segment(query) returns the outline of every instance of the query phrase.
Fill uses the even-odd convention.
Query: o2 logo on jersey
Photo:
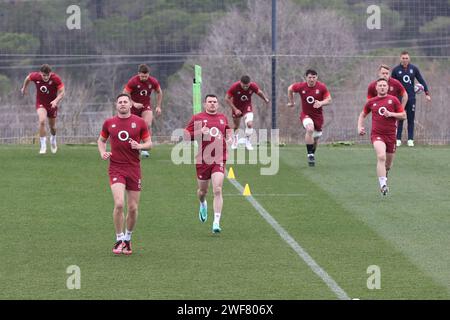
[[[146,90],[142,90],[142,92],[141,90],[139,94],[142,96],[147,96],[148,95],[148,91]]]
[[[315,102],[315,98],[311,96],[308,96],[306,99],[306,100],[309,104],[313,104]]]
[[[209,135],[213,137],[216,137],[220,136],[220,132],[218,128],[216,127],[211,127],[209,130]]]
[[[382,116],[384,116],[384,115],[387,110],[387,108],[385,107],[381,107],[378,109],[378,113]]]
[[[123,130],[118,133],[118,139],[124,142],[127,141],[128,141],[129,137],[129,133],[127,131]]]
[[[246,95],[242,95],[240,99],[242,100],[240,101],[248,101],[249,99]]]
[[[404,83],[407,83],[411,84],[411,79],[409,75],[404,75],[402,79]]]
[[[47,87],[45,86],[41,86],[39,89],[42,93],[47,94],[49,94],[49,91]]]

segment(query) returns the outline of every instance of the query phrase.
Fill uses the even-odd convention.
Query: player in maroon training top
[[[388,192],[387,179],[388,172],[393,164],[396,147],[397,120],[402,120],[406,119],[406,112],[398,99],[394,96],[388,94],[389,87],[388,82],[385,78],[379,78],[376,85],[377,96],[367,101],[358,119],[358,133],[363,136],[366,132],[363,123],[368,114],[372,112],[372,119],[371,140],[377,156],[377,174],[382,195],[386,196]]]
[[[61,101],[64,96],[64,85],[59,76],[55,73],[51,72],[51,67],[47,64],[41,65],[40,72],[31,72],[25,79],[21,91],[22,95],[26,95],[26,90],[30,82],[34,82],[36,86],[36,110],[38,115],[40,142],[40,154],[45,154],[47,149],[46,144],[46,126],[45,122],[47,118],[51,134],[50,138],[51,146],[51,153],[57,153],[56,130],[56,120],[59,102]]]
[[[123,92],[130,94],[132,101],[131,113],[141,117],[145,120],[150,130],[151,128],[153,117],[153,113],[151,103],[151,93],[155,90],[157,97],[155,112],[158,117],[161,113],[161,107],[163,95],[160,85],[157,79],[151,76],[150,75],[150,68],[144,64],[138,66],[138,74],[130,79],[126,85]],[[142,150],[141,154],[145,157],[149,157],[148,151]]]
[[[199,218],[201,222],[207,221],[207,208],[206,193],[207,195],[210,179],[212,182],[214,198],[213,204],[214,210],[214,219],[212,229],[213,233],[218,233],[221,231],[220,222],[223,204],[222,191],[227,153],[227,141],[231,134],[231,130],[228,124],[228,120],[224,114],[218,112],[219,105],[217,96],[209,94],[205,98],[204,107],[205,111],[194,115],[191,119],[186,128],[186,140],[197,140],[200,148],[196,158],[196,167],[198,187],[197,194],[200,201]]]
[[[123,253],[128,255],[132,253],[131,244],[131,234],[136,224],[137,218],[141,187],[141,172],[140,165],[139,150],[152,148],[151,137],[147,125],[143,119],[135,115],[131,115],[131,99],[129,95],[122,93],[117,98],[116,103],[117,115],[106,120],[103,125],[101,133],[98,140],[98,149],[103,160],[110,159],[109,172],[109,179],[114,201],[114,206],[113,217],[116,235],[116,242],[113,247],[113,254],[119,254]],[[127,196],[127,204],[126,231],[124,235],[124,213],[125,191]],[[106,152],[106,143],[109,138],[111,150]]]
[[[233,141],[231,147],[233,149],[237,149],[239,137],[237,131],[239,129],[241,118],[244,117],[245,126],[246,148],[253,151],[253,147],[251,143],[250,138],[253,133],[253,118],[254,118],[252,102],[252,94],[255,93],[264,100],[268,107],[269,100],[263,91],[258,86],[255,82],[251,82],[249,75],[245,75],[241,77],[240,81],[234,83],[227,92],[225,100],[232,109],[232,114],[234,126],[234,132]]]
[[[300,119],[303,125],[306,130],[305,139],[307,150],[308,166],[315,166],[315,153],[319,139],[322,135],[322,127],[324,122],[323,111],[322,107],[331,103],[331,96],[327,88],[324,83],[318,81],[318,76],[315,70],[310,69],[305,72],[306,82],[298,82],[289,86],[288,91],[288,107],[294,107],[294,93],[299,93],[302,104],[302,110],[300,115]]]
[[[388,82],[388,94],[397,97],[401,103],[404,109],[408,100],[408,95],[406,91],[400,81],[391,77],[390,72],[390,67],[386,65],[382,64],[378,69],[378,78],[385,78]],[[377,96],[378,94],[376,88],[377,81],[375,80],[369,84],[367,98],[368,100]]]

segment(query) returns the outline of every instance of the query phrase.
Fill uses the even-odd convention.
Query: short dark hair
[[[401,52],[401,55],[409,55],[409,52],[405,50]]]
[[[48,64],[44,64],[40,67],[40,71],[45,74],[49,74],[51,72],[51,68]]]
[[[205,97],[204,101],[206,102],[206,101],[208,97],[216,98],[217,100],[217,96],[213,94],[207,94]]]
[[[149,73],[150,69],[146,64],[140,64],[138,67],[138,72],[141,73],[145,73],[143,74]]]
[[[251,80],[249,76],[247,75],[243,75],[240,80],[243,84],[249,84]]]
[[[377,83],[381,81],[384,81],[388,83],[388,82],[389,81],[384,78],[379,78],[376,80],[376,84]]]
[[[308,69],[307,71],[306,69],[305,76],[312,75],[316,75],[317,77],[317,73],[316,71],[312,69]]]
[[[127,93],[119,93],[121,94],[117,95],[116,100],[117,102],[119,98],[124,96],[128,98],[130,101],[131,103],[131,96]]]

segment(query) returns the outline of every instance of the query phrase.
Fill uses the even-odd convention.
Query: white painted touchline
[[[258,212],[278,233],[281,237],[302,259],[325,283],[336,295],[339,299],[344,300],[350,300],[350,298],[347,294],[326,271],[319,266],[315,261],[296,241],[293,237],[289,235],[287,231],[263,208],[253,196],[246,196],[245,198],[249,201]],[[237,180],[233,179],[228,179],[236,188],[239,192],[241,196],[242,195],[244,188]]]

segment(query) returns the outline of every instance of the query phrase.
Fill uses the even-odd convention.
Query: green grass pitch
[[[60,146],[57,154],[38,155],[38,147],[0,145],[0,195],[1,227],[4,244],[0,261],[0,299],[331,299],[338,298],[326,285],[284,241],[228,180],[224,184],[224,207],[220,235],[211,234],[212,212],[212,195],[208,194],[209,220],[203,224],[198,220],[195,173],[193,165],[174,165],[170,160],[171,145],[159,145],[152,152],[151,158],[142,160],[143,186],[137,227],[133,235],[133,256],[113,256],[111,248],[115,239],[112,218],[113,204],[107,178],[107,162],[101,161],[96,146]],[[280,170],[276,176],[260,176],[258,165],[232,165],[237,179],[242,185],[248,183],[255,198],[339,285],[351,298],[368,299],[450,299],[450,202],[448,194],[450,178],[450,147],[400,147],[389,180],[391,191],[386,200],[380,197],[375,170],[375,156],[371,146],[334,147],[320,145],[317,152],[317,166],[311,169],[307,166],[304,146],[288,146],[280,149]],[[81,269],[81,290],[68,290],[66,268],[75,264]],[[367,289],[367,267],[378,265],[381,271],[381,289]]]

